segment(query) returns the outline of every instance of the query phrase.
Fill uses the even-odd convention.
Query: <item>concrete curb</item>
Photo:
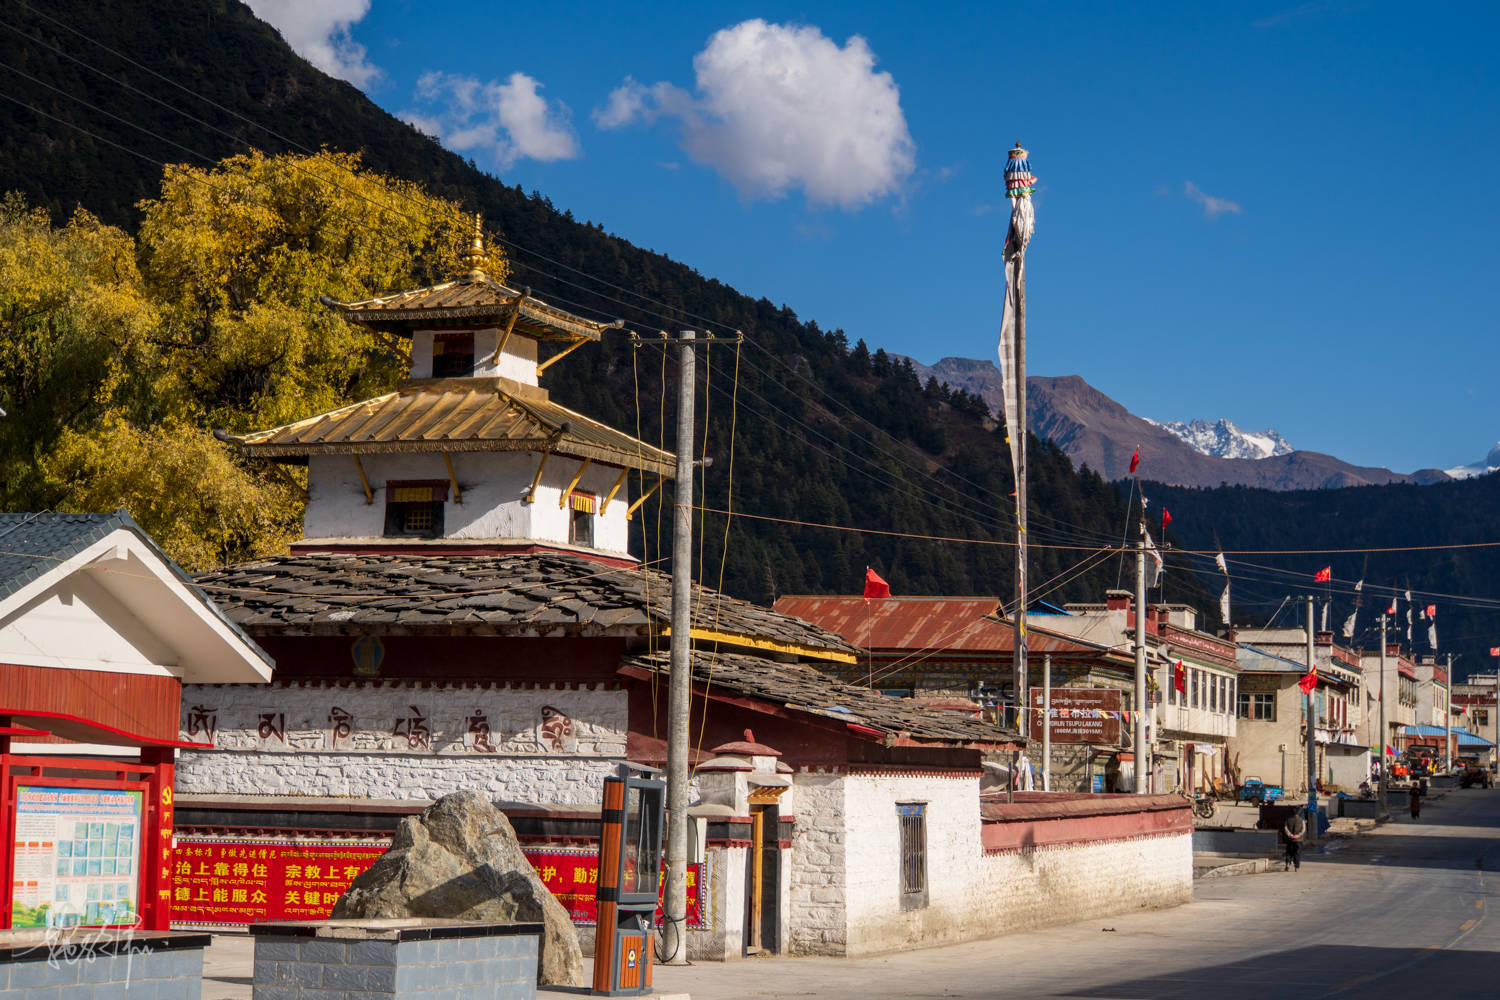
[[[1272,861],[1267,858],[1257,858],[1214,867],[1195,876],[1195,881],[1199,879],[1219,878],[1264,873],[1269,871]]]

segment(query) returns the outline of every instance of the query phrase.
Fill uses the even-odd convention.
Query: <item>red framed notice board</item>
[[[241,840],[181,837],[176,844],[173,867],[173,924],[179,926],[242,926],[269,921],[326,919],[340,895],[387,850],[387,841],[303,841]],[[547,849],[523,850],[542,880],[578,924],[591,925],[596,920],[597,851],[592,849]],[[705,927],[699,892],[707,865],[695,864],[688,868],[688,926]]]

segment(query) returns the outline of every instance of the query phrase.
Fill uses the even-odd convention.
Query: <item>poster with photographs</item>
[[[16,928],[127,925],[137,922],[139,911],[139,867],[143,796],[140,790],[20,785],[17,790],[14,842],[15,870],[13,881],[12,926]]]

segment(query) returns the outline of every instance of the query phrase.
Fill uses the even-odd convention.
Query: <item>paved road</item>
[[[694,1000],[815,997],[830,1000],[889,998],[1068,998],[1278,1000],[1295,997],[1398,998],[1409,1000],[1500,996],[1500,917],[1488,913],[1500,884],[1500,790],[1455,790],[1425,806],[1419,822],[1405,817],[1305,860],[1301,871],[1201,881],[1192,904],[1166,911],[1136,913],[950,947],[858,960],[772,958],[656,970],[662,992],[688,991]]]

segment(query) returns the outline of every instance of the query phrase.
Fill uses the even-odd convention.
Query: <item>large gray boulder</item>
[[[390,849],[354,881],[333,908],[332,919],[424,917],[447,917],[483,922],[519,921],[544,923],[538,971],[538,985],[585,986],[583,958],[576,931],[568,913],[539,879],[521,849],[512,825],[502,812],[475,792],[461,792],[443,797],[418,816],[401,820]]]

